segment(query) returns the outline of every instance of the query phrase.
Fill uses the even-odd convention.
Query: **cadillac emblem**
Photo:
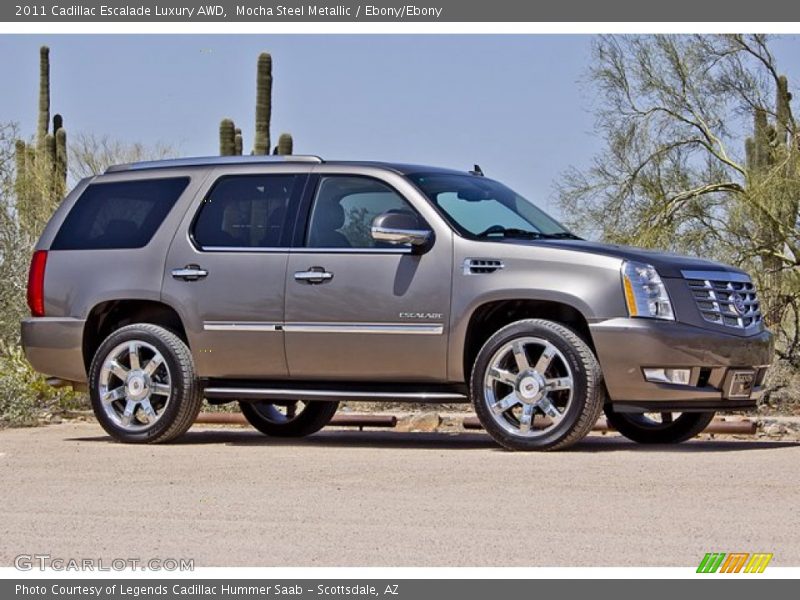
[[[729,299],[730,304],[734,311],[740,315],[744,315],[747,310],[744,297],[738,293],[732,293]]]

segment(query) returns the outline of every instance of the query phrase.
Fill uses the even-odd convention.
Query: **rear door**
[[[388,210],[412,212],[424,228],[433,226],[409,200],[410,185],[401,178],[389,181],[366,175],[326,174],[320,165],[309,188],[314,187],[308,219],[302,220],[296,240],[298,244],[290,256],[286,278],[286,314],[285,333],[288,367],[292,378],[347,381],[445,381],[452,263],[452,232],[444,228],[435,229],[433,246],[425,254],[414,254],[409,246],[379,245],[370,236],[370,226],[374,216]]]
[[[198,205],[187,214],[169,250],[162,291],[164,301],[175,307],[184,321],[199,375],[209,377],[279,379],[287,376],[283,334],[285,279],[292,226],[307,177],[303,167],[252,168],[233,172],[217,172]]]

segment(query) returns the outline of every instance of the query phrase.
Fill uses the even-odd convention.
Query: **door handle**
[[[204,278],[208,275],[208,271],[197,266],[199,265],[191,264],[181,268],[172,269],[171,274],[174,279],[182,279],[186,281],[195,281]]]
[[[294,273],[294,279],[299,282],[311,284],[317,284],[324,283],[333,279],[333,273],[327,272],[323,267],[311,267],[305,271],[299,271]]]

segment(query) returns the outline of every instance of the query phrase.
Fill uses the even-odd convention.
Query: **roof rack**
[[[104,173],[146,170],[155,169],[223,165],[235,165],[240,164],[245,165],[296,162],[301,163],[315,163],[320,164],[324,162],[322,158],[312,155],[249,155],[247,156],[225,156],[193,157],[139,162],[109,166]]]

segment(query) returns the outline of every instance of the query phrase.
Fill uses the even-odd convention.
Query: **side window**
[[[197,244],[204,249],[215,248],[257,248],[280,247],[290,202],[302,184],[303,175],[256,175],[226,176],[217,181],[201,207],[193,228],[193,236]]]
[[[307,233],[306,246],[314,248],[371,248],[380,246],[371,236],[371,225],[374,218],[383,212],[392,211],[404,212],[417,215],[408,202],[388,185],[371,178],[355,176],[328,176],[321,179],[315,196]],[[383,244],[379,247],[391,247]]]
[[[71,209],[55,238],[51,247],[55,250],[100,249],[128,249],[145,247],[190,181],[188,177],[176,178],[146,179],[109,183],[97,183],[89,185]]]

